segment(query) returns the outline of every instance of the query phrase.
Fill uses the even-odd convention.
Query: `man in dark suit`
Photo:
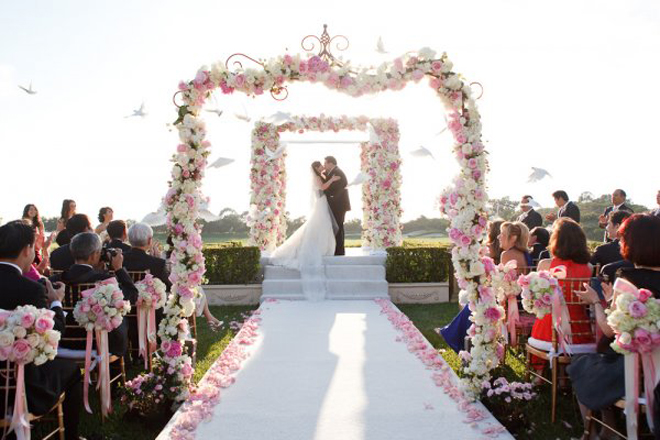
[[[620,226],[628,217],[632,215],[629,211],[623,210],[618,210],[609,214],[606,226],[606,233],[610,241],[597,247],[591,259],[590,263],[593,265],[599,265],[602,267],[609,264],[624,259],[621,255],[620,250],[618,231]]]
[[[632,214],[634,211],[629,207],[625,203],[627,195],[625,191],[621,189],[617,189],[611,194],[612,205],[605,209],[603,214],[599,216],[599,227],[602,229],[606,229],[610,213],[621,211],[626,211]],[[605,232],[604,237],[604,242],[608,242],[612,240],[607,238],[609,233]]]
[[[39,308],[49,308],[55,312],[55,330],[63,332],[66,326],[61,303],[64,296],[64,288],[61,284],[53,286],[47,279],[41,284],[25,278],[22,274],[29,270],[34,258],[35,234],[33,228],[20,221],[14,221],[0,227],[0,309],[11,310],[23,305],[32,305]],[[25,368],[25,380],[27,393],[28,409],[33,414],[42,415],[49,411],[56,403],[60,395],[65,391],[65,397],[63,405],[66,440],[78,439],[78,426],[82,396],[82,386],[80,368],[70,360],[57,358],[39,366],[28,364]]]
[[[349,195],[346,188],[348,183],[345,175],[343,171],[337,167],[337,162],[334,157],[330,156],[325,158],[324,167],[326,171],[326,178],[331,179],[334,175],[340,178],[333,183],[324,191],[327,197],[328,203],[337,223],[338,229],[335,235],[336,239],[336,246],[335,255],[345,255],[344,232],[344,221],[346,212],[351,210]]]
[[[552,213],[546,215],[546,220],[553,222],[558,218],[564,217],[568,217],[572,219],[578,223],[580,222],[580,211],[577,205],[570,200],[566,192],[562,190],[557,190],[552,195],[555,201],[557,207],[559,208],[556,214]]]
[[[122,220],[114,220],[109,223],[107,227],[107,232],[110,239],[108,246],[110,248],[121,249],[124,256],[130,253],[132,249],[129,245],[124,242],[128,239],[127,231],[127,227],[126,223]]]
[[[123,264],[125,269],[129,271],[149,271],[150,274],[159,279],[166,285],[169,292],[171,285],[165,259],[152,256],[147,253],[152,245],[153,235],[153,231],[151,227],[144,223],[137,223],[130,227],[128,234],[129,240],[132,250],[129,254],[125,255]]]
[[[521,200],[520,207],[523,212],[517,219],[517,221],[524,223],[530,231],[536,227],[542,226],[543,221],[541,215],[535,211],[531,203],[533,199],[531,195],[524,195]]]
[[[98,235],[92,232],[86,232],[75,235],[70,245],[72,254],[76,262],[61,275],[61,280],[68,284],[89,284],[108,279],[114,277],[104,269],[104,264],[100,260],[103,249]],[[123,255],[119,252],[114,257],[110,258],[110,266],[126,300],[129,300],[134,308],[137,298],[138,292],[128,273],[123,267]],[[126,318],[119,327],[108,334],[109,349],[112,354],[121,356],[126,354],[128,343],[129,324]],[[73,316],[67,316],[67,320],[73,320]],[[79,349],[82,347],[69,347],[73,349]],[[77,298],[72,298],[73,302],[77,302]]]
[[[51,268],[55,270],[63,271],[74,265],[74,260],[69,249],[70,243],[61,246],[51,253],[50,258]],[[84,214],[74,214],[67,222],[66,226],[68,231],[72,238],[79,233],[93,231],[89,218]]]
[[[656,197],[656,201],[658,205],[658,208],[652,211],[651,210],[651,215],[653,215],[659,217],[660,217],[660,189],[657,193]]]

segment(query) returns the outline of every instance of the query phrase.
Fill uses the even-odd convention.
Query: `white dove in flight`
[[[199,217],[207,222],[211,222],[219,220],[221,217],[210,212],[208,205],[208,202],[204,201],[199,204],[201,205],[200,206],[198,212]]]
[[[272,115],[266,118],[266,122],[276,125],[281,125],[292,122],[294,121],[291,113],[278,111]]]
[[[380,53],[381,54],[386,54],[388,53],[385,49],[382,37],[379,37],[377,43],[376,52]]]
[[[29,88],[26,88],[20,85],[18,85],[18,87],[27,93],[31,95],[37,94],[37,92],[32,89],[32,81],[29,86]]]
[[[223,157],[221,157],[209,165],[209,168],[220,168],[230,164],[234,162],[236,160],[235,159]]]
[[[543,179],[547,176],[548,177],[552,177],[548,171],[544,169],[534,167],[530,167],[532,168],[532,172],[529,176],[528,178],[528,182],[531,183],[537,182]]]
[[[268,158],[267,160],[270,161],[280,158],[284,152],[287,146],[287,144],[286,143],[282,143],[274,152],[267,148],[264,148],[265,151]]]
[[[162,203],[156,212],[152,212],[146,215],[142,220],[142,222],[147,224],[151,226],[158,226],[162,225],[166,223],[166,209],[164,203]]]
[[[420,146],[419,148],[410,152],[411,155],[417,157],[430,157],[434,159],[436,159],[435,158],[431,151],[427,148],[423,146]]]
[[[221,117],[224,111],[217,108],[213,109],[207,109],[204,111],[217,114],[218,117]]]
[[[249,115],[244,105],[242,107],[244,112],[240,113],[237,112],[233,114],[236,118],[240,120],[248,123],[251,122],[252,118]]]
[[[145,107],[144,102],[142,102],[140,108],[137,110],[133,110],[133,114],[124,117],[126,118],[135,117],[139,117],[137,116],[144,118],[147,114],[145,111]]]
[[[369,179],[369,175],[363,172],[359,172],[356,176],[347,186],[347,187],[352,186],[359,185],[365,182]]]

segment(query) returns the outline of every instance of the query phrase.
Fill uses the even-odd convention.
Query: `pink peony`
[[[54,323],[55,322],[51,319],[46,317],[41,316],[43,317],[38,318],[35,323],[35,328],[37,332],[37,333],[42,334],[46,333],[49,330],[53,329]]]
[[[633,301],[629,306],[629,311],[630,313],[633,318],[641,318],[647,315],[647,307],[640,301]]]
[[[20,339],[15,341],[12,347],[12,353],[13,357],[16,361],[20,363],[20,361],[24,359],[29,353],[31,350],[31,345],[24,339]]]
[[[653,348],[651,335],[648,331],[641,328],[637,328],[634,333],[634,340],[640,352],[650,352]]]
[[[498,308],[494,307],[490,307],[484,311],[484,317],[494,322],[499,320],[502,316],[500,311]]]

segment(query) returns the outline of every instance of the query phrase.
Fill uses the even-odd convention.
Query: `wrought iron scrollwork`
[[[343,35],[336,35],[331,38],[327,31],[327,25],[323,24],[323,32],[320,37],[313,35],[308,35],[302,39],[301,46],[305,51],[310,52],[316,50],[316,44],[314,40],[319,43],[320,49],[317,55],[318,56],[330,64],[340,65],[339,61],[334,56],[331,51],[333,45],[336,50],[341,51],[347,50],[350,45],[349,39]]]

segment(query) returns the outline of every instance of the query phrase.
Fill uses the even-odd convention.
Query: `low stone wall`
[[[389,283],[389,295],[393,303],[409,303],[413,304],[440,303],[449,302],[449,283],[444,282],[440,283]],[[254,305],[259,304],[262,291],[261,284],[255,284],[251,285],[207,285],[203,286],[209,304],[213,306],[226,305]]]
[[[415,303],[420,304],[449,302],[449,283],[445,282],[439,283],[389,283],[389,295],[393,303]]]

